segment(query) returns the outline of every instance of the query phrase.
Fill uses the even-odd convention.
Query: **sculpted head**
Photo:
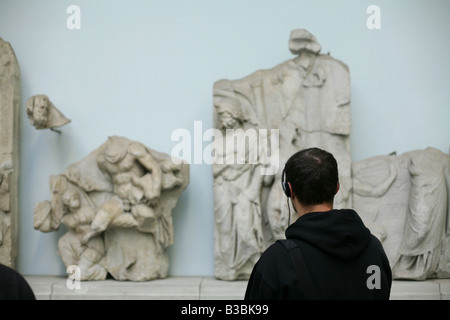
[[[43,95],[37,95],[30,98],[27,102],[27,115],[31,123],[34,127],[38,129],[42,129],[47,128],[47,126],[49,119],[50,102],[47,96]]]
[[[29,119],[31,124],[37,129],[44,129],[58,127],[62,126],[70,122],[52,103],[46,95],[41,94],[39,95],[35,95],[28,99],[26,104],[27,108],[27,115]]]

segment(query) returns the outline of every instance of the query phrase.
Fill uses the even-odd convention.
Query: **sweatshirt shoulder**
[[[370,237],[369,246],[371,246],[373,250],[377,250],[381,253],[385,254],[384,248],[381,242],[376,236],[371,233],[370,232]]]
[[[248,283],[245,295],[245,300],[252,300],[279,299],[280,269],[280,258],[282,259],[284,249],[282,244],[275,242],[266,249],[262,254],[254,267]]]
[[[287,251],[284,247],[280,242],[276,241],[276,242],[272,244],[265,250],[261,256],[260,261],[263,263],[276,261],[276,259],[281,258],[287,256]]]
[[[288,264],[289,266],[290,257],[288,252],[282,244],[278,242],[275,242],[268,247],[263,253],[259,259],[257,265],[258,270],[267,277],[271,278],[276,274],[285,269]]]

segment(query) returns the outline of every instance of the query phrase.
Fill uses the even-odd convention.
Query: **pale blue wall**
[[[262,68],[270,68],[292,57],[287,46],[290,30],[297,28],[306,28],[315,35],[322,46],[322,51],[348,64],[351,72],[352,90],[352,129],[351,144],[353,161],[396,150],[400,153],[432,146],[448,153],[450,142],[450,16],[450,1],[423,0],[409,1],[366,1],[234,0],[135,0],[131,1],[81,0],[0,0],[0,37],[12,44],[20,64],[22,92],[20,195],[20,228],[18,270],[25,274],[65,274],[65,268],[56,253],[58,239],[63,232],[44,234],[33,229],[33,207],[36,202],[49,199],[48,176],[62,172],[69,164],[79,160],[103,143],[109,135],[119,135],[139,141],[154,149],[168,153],[176,143],[169,140],[174,129],[185,128],[192,132],[195,119],[202,121],[204,131],[212,126],[212,85],[221,78],[237,79]],[[173,212],[175,243],[169,250],[171,264],[170,275],[214,275],[213,201],[211,168],[207,165],[191,165],[191,182]],[[49,131],[37,131],[29,124],[25,111],[25,99],[40,93],[47,94],[53,102],[73,122],[62,128],[62,135]],[[81,7],[81,30],[68,30],[66,26],[67,8],[71,3]],[[366,27],[367,7],[373,3],[381,7],[381,30],[370,30]]]

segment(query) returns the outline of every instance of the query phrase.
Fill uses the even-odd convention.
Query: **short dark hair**
[[[324,150],[317,148],[308,148],[300,151],[292,155],[286,163],[285,168],[285,181],[290,183],[292,187],[292,191],[301,204],[310,205],[320,204],[326,202],[333,202],[339,180],[338,175],[338,167],[337,162],[332,154]]]

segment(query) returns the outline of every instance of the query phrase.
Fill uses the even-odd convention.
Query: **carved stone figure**
[[[392,266],[393,277],[399,279],[406,279],[423,280],[429,278],[448,278],[450,274],[450,227],[449,223],[450,213],[450,156],[434,148],[408,152],[398,156],[394,155],[373,157],[353,163],[354,208],[359,213],[366,224],[381,241]]]
[[[27,114],[31,124],[37,129],[50,129],[63,126],[70,122],[71,120],[66,118],[53,104],[46,95],[42,95],[33,96],[27,100],[26,106]]]
[[[215,203],[216,216],[215,221],[215,258],[220,261],[223,256],[228,256],[230,252],[234,253],[229,259],[227,264],[216,264],[216,273],[227,279],[239,279],[247,277],[247,270],[252,268],[261,254],[261,249],[264,245],[264,240],[260,193],[264,176],[256,172],[262,164],[251,164],[247,156],[253,153],[249,150],[241,163],[229,163],[228,159],[238,159],[238,150],[234,146],[235,139],[242,139],[238,136],[243,132],[234,130],[243,128],[237,104],[229,104],[223,103],[217,106],[222,130],[233,130],[232,132],[228,131],[228,135],[224,141],[224,148],[217,148],[213,168]],[[257,141],[250,139],[249,144],[249,149],[257,147]]]
[[[235,80],[221,79],[214,84],[214,126],[228,136],[236,123],[245,133],[249,130],[277,130],[278,136],[268,145],[255,140],[245,144],[245,151],[251,154],[252,148],[256,148],[257,158],[261,160],[264,153],[277,154],[279,167],[275,174],[261,174],[257,167],[265,164],[260,161],[253,163],[247,160],[246,165],[214,162],[215,218],[215,255],[216,277],[224,280],[247,279],[256,260],[268,245],[277,239],[284,238],[284,231],[288,223],[288,206],[280,185],[282,168],[289,157],[298,150],[314,146],[325,149],[333,153],[339,163],[340,181],[341,188],[335,200],[335,207],[348,207],[351,203],[351,162],[349,138],[350,130],[350,80],[348,66],[328,55],[320,54],[321,47],[313,35],[303,28],[291,32],[289,48],[296,57],[268,70],[259,70],[241,79]],[[239,152],[239,147],[225,144],[226,152]],[[251,203],[252,210],[243,203]],[[244,134],[244,139],[250,135]]]
[[[18,63],[13,50],[9,44],[0,38],[0,263],[4,264],[14,269],[17,252],[18,220],[18,186],[19,164],[19,139],[20,107],[20,72]]]
[[[140,143],[121,137],[113,136],[82,160],[69,166],[62,174],[50,177],[51,201],[44,201],[36,204],[34,212],[34,228],[44,232],[54,231],[63,223],[69,231],[58,241],[58,252],[66,266],[75,265],[80,267],[82,280],[104,280],[109,273],[117,280],[128,280],[141,281],[167,277],[169,263],[166,248],[173,243],[173,231],[171,213],[177,202],[179,195],[186,187],[189,181],[189,166],[184,163],[176,166],[169,155],[154,151]]]

